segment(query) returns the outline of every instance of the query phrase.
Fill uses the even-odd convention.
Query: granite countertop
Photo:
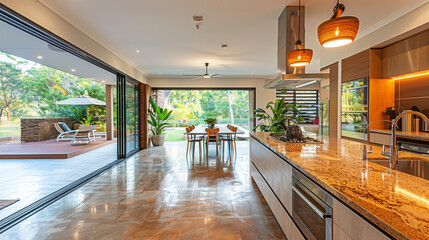
[[[342,139],[323,137],[324,144],[284,143],[269,137],[269,133],[251,132],[251,136],[269,148],[283,156],[285,160],[298,169],[329,192],[338,199],[395,238],[400,239],[429,239],[429,181],[394,170],[390,171],[390,169],[371,162],[361,160],[363,143]],[[374,146],[372,154],[368,154],[368,159],[385,159],[380,153],[382,148]],[[401,152],[401,158],[409,158],[420,159],[429,161],[429,158],[414,154]]]
[[[397,131],[397,136],[402,137],[416,139],[428,140],[429,142],[429,132],[421,132]],[[369,132],[388,134],[391,135],[391,130],[383,129],[373,129]]]

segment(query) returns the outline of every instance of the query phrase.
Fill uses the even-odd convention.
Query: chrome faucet
[[[371,125],[377,122],[386,122],[391,123],[394,121],[388,120],[376,120],[368,124],[366,128],[364,129],[364,133],[366,133],[367,132],[366,142],[364,143],[362,151],[362,160],[367,160],[368,154],[368,153],[372,153],[372,146],[369,141],[369,134],[368,130]],[[369,150],[367,150],[367,144],[371,146]],[[385,148],[385,147],[383,144],[383,153]]]
[[[407,115],[416,115],[421,117],[425,122],[425,129],[424,127],[425,131],[429,125],[429,119],[423,113],[415,111],[405,111],[400,114],[392,121],[392,125],[391,129],[392,133],[391,140],[390,152],[386,152],[384,151],[383,155],[388,155],[388,156],[390,160],[390,169],[395,168],[397,163],[399,154],[398,153],[399,151],[397,147],[397,142],[396,129],[398,121],[403,117]]]

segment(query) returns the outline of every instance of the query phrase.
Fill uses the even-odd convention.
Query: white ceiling
[[[75,0],[71,1],[55,0],[38,0],[85,33],[149,76],[195,74],[202,74],[204,70],[204,62],[210,62],[210,72],[231,76],[246,75],[274,77],[277,73],[277,19],[285,5],[298,5],[298,0],[220,0],[214,1],[192,0],[130,0],[126,1],[110,0]],[[389,21],[412,8],[411,6],[428,0],[341,0],[346,6],[345,15],[353,15],[360,18],[360,31],[358,38],[373,31],[387,20]],[[318,25],[331,17],[336,0],[302,0],[302,4],[306,6],[306,47],[314,49],[315,54],[311,66],[307,68],[307,72],[318,72],[320,59],[330,51],[322,51],[318,42],[316,32]],[[192,20],[192,15],[202,15],[205,20],[198,31]],[[227,49],[219,48],[222,43],[229,44]],[[136,53],[137,48],[141,53]]]
[[[48,44],[45,42],[24,32],[1,21],[0,22],[0,51],[34,62],[60,70],[81,77],[101,83],[115,85],[116,83],[116,77],[115,75],[85,61],[69,53],[54,51],[48,48]],[[38,55],[42,57],[42,59],[38,59]]]

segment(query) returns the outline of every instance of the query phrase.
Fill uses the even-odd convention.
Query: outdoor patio
[[[65,159],[0,159],[0,187],[0,200],[14,200],[18,199],[20,200],[0,210],[0,220],[46,196],[112,162],[117,159],[116,148],[116,144],[112,141],[106,141],[112,143],[96,149],[82,154],[76,157]],[[64,144],[59,142],[55,144]]]
[[[116,142],[116,140],[112,140],[98,139],[90,144],[86,145],[82,145],[72,146],[69,141],[58,142],[54,139],[49,140],[35,142],[10,144],[4,145],[0,145],[0,159],[65,159],[73,157],[99,148]]]

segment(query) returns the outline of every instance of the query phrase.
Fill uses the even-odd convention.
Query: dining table
[[[196,126],[194,130],[188,133],[190,135],[207,135],[206,128],[208,128],[208,126],[204,124],[203,124]],[[219,135],[229,135],[234,134],[234,132],[227,128],[227,124],[218,124],[213,128],[219,128],[218,136]],[[237,130],[236,134],[244,134],[244,132],[242,130],[238,129]]]

